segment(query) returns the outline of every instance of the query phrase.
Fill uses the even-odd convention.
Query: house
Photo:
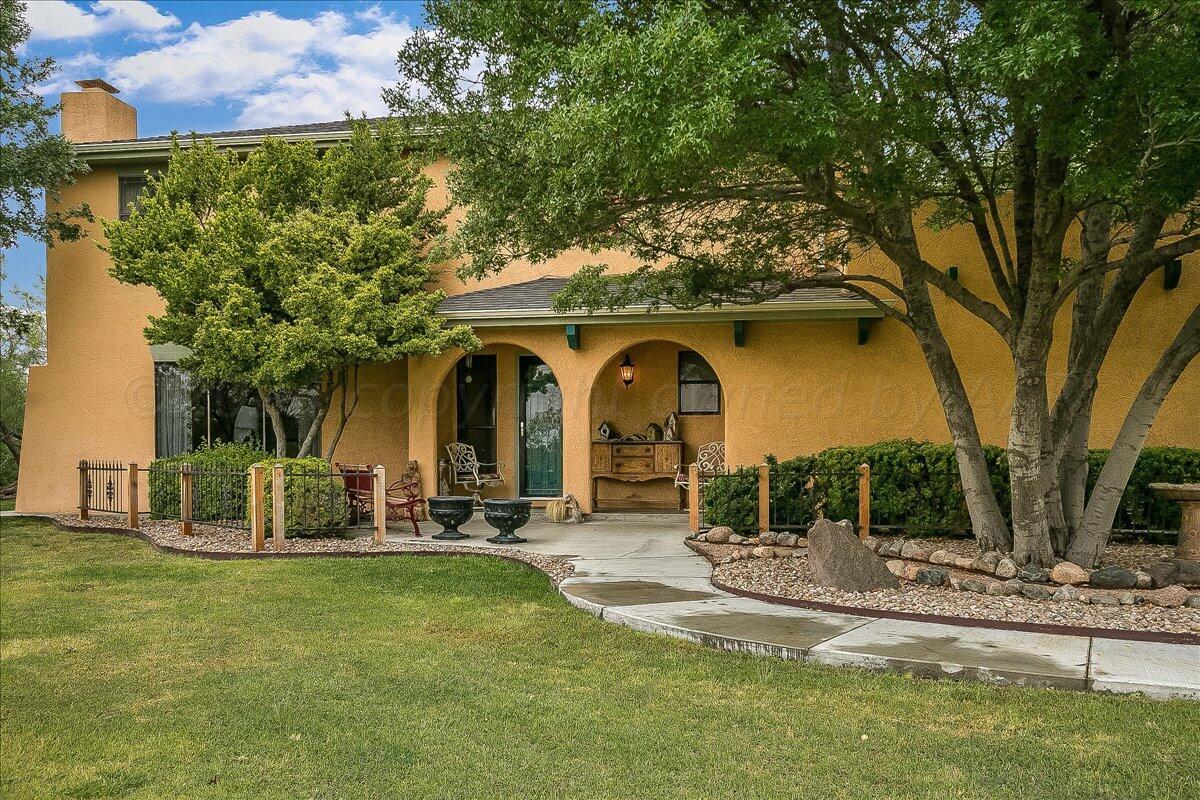
[[[724,442],[729,465],[758,463],[766,452],[784,457],[828,447],[902,437],[945,441],[949,437],[937,395],[912,334],[865,301],[839,290],[805,290],[756,305],[649,313],[644,307],[590,315],[553,313],[550,300],[567,276],[595,257],[577,252],[543,265],[520,264],[477,283],[463,284],[448,268],[437,283],[448,295],[440,310],[448,320],[472,324],[485,346],[470,354],[455,352],[372,366],[362,373],[360,404],[339,447],[339,460],[383,463],[391,471],[417,459],[428,494],[438,486],[438,464],[454,441],[473,444],[481,460],[498,462],[506,479],[490,495],[546,497],[571,491],[586,509],[676,507],[680,499],[672,477],[707,442]],[[31,370],[17,509],[24,511],[66,510],[75,506],[74,468],[80,459],[113,458],[145,464],[157,456],[184,452],[206,439],[234,440],[270,436],[254,395],[238,387],[202,389],[178,365],[179,347],[149,347],[141,334],[146,317],[162,307],[153,290],[119,284],[107,275],[107,255],[95,245],[100,226],[93,225],[88,240],[55,246],[47,255],[48,363]],[[136,112],[104,81],[80,81],[81,91],[62,96],[62,127],[91,169],[62,194],[68,206],[85,200],[99,217],[117,217],[137,198],[147,170],[165,167],[169,137],[137,138]],[[1103,372],[1093,428],[1094,447],[1111,442],[1140,383],[1200,296],[1200,257],[1183,260],[1181,281],[1148,281],[1125,320]],[[944,301],[938,308],[967,384],[985,442],[1005,442],[1013,378],[1003,344],[986,325]],[[1200,447],[1200,365],[1194,364],[1182,376],[1152,428],[1150,443]],[[920,233],[933,263],[957,267],[960,281],[982,294],[990,294],[988,273],[969,230]],[[220,146],[246,151],[268,135],[327,146],[349,135],[344,122],[207,134]],[[680,444],[595,442],[602,422],[622,434],[637,434],[671,414],[677,415]],[[880,255],[866,252],[851,269],[885,274],[891,268]],[[295,424],[303,421],[308,402],[297,395],[286,409]],[[1056,363],[1062,364],[1070,313],[1061,314]],[[444,192],[445,162],[432,166],[436,192]],[[614,254],[613,269],[631,269],[632,261]]]

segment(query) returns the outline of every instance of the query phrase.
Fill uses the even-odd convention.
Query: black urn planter
[[[437,540],[457,540],[470,538],[470,534],[459,531],[458,527],[470,520],[473,515],[474,498],[459,496],[435,496],[427,499],[428,508],[431,519],[441,525],[443,530],[430,537]]]
[[[515,531],[525,525],[530,519],[532,505],[530,500],[510,499],[485,499],[483,503],[484,507],[484,516],[486,523],[500,531],[498,535],[486,538],[488,542],[499,544],[513,544],[527,542],[526,538],[516,536]]]

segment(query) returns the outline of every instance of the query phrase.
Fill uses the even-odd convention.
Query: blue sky
[[[213,0],[202,2],[170,0],[30,0],[26,15],[33,31],[25,54],[54,58],[60,72],[39,90],[51,101],[74,87],[73,80],[102,77],[121,90],[120,98],[138,108],[139,136],[152,136],[176,130],[212,131],[339,119],[345,112],[379,114],[386,110],[379,96],[383,86],[398,80],[393,58],[403,42],[424,21],[420,2],[344,2]],[[15,287],[31,288],[44,272],[45,246],[25,239],[6,253],[4,297]]]

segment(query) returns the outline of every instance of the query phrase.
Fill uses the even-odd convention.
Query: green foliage
[[[193,488],[193,519],[199,520],[227,518],[229,504],[222,498],[220,490],[231,491],[236,479],[226,473],[246,473],[250,466],[266,458],[267,454],[247,444],[219,442],[194,452],[153,460],[148,475],[148,490],[151,516],[160,519],[180,519],[180,483],[179,470],[187,463],[196,471],[213,473],[212,478],[195,481]],[[247,490],[244,483],[237,486],[239,495]]]
[[[329,461],[316,457],[268,459],[260,462],[265,471],[264,494],[265,525],[268,532],[273,528],[273,491],[271,475],[273,467],[278,464],[284,466],[285,537],[327,534],[346,527],[349,511],[345,489],[342,479],[333,475]],[[250,521],[250,503],[246,502],[247,521]]]
[[[820,517],[857,520],[858,464],[870,463],[872,479],[872,523],[916,532],[959,531],[971,529],[952,445],[894,439],[870,445],[833,447],[811,456],[801,456],[781,462],[771,455],[765,458],[771,469],[772,524],[804,526]],[[1170,447],[1144,447],[1121,503],[1117,528],[1178,530],[1180,511],[1176,503],[1161,500],[1147,485],[1154,482],[1183,482],[1200,480],[1200,450]],[[706,489],[704,523],[711,525],[728,525],[740,530],[753,530],[757,524],[757,468],[747,467],[711,482]],[[1008,465],[1005,449],[986,445],[984,451],[993,485],[1005,514],[1009,510]],[[1089,493],[1107,457],[1107,450],[1093,450],[1090,454]]]
[[[425,208],[429,182],[418,161],[404,153],[404,141],[394,125],[353,122],[351,138],[321,154],[308,142],[292,144],[269,138],[245,158],[206,141],[173,142],[168,172],[150,178],[146,197],[126,221],[107,220],[103,223],[113,264],[111,274],[124,283],[153,286],[165,301],[165,314],[151,318],[145,334],[151,343],[178,343],[194,350],[183,365],[202,379],[251,386],[266,392],[322,386],[320,422],[335,387],[351,366],[439,352],[454,345],[472,349],[479,343],[468,326],[446,328],[434,312],[443,295],[428,288],[440,259],[444,211]]]
[[[44,292],[40,284],[36,291],[31,292],[18,289],[13,294],[18,304],[11,305],[0,303],[0,490],[16,484],[23,437],[23,428],[29,367],[44,362],[46,337]],[[4,285],[5,273],[0,263],[0,285]]]
[[[79,220],[91,221],[92,216],[86,204],[68,210],[42,209],[42,196],[46,192],[48,203],[59,203],[61,186],[73,183],[76,175],[87,171],[87,165],[77,159],[71,144],[60,135],[49,132],[58,107],[48,105],[36,88],[53,76],[57,68],[51,59],[22,58],[30,30],[24,19],[25,3],[5,0],[0,5],[0,190],[4,200],[0,205],[0,251],[14,248],[18,234],[30,236],[52,246],[56,240],[73,241],[84,235]]]

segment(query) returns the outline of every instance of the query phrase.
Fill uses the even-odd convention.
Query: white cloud
[[[90,5],[90,10],[65,0],[39,0],[26,5],[26,18],[31,30],[30,40],[74,39],[121,31],[144,32],[161,32],[179,25],[179,20],[173,14],[163,14],[145,0],[99,0]]]

